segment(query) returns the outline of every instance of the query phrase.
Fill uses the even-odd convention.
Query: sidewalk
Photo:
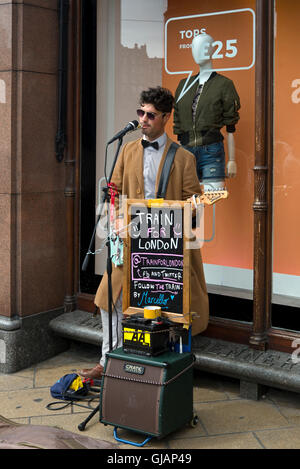
[[[265,397],[259,401],[252,401],[239,398],[239,382],[225,377],[210,375],[195,371],[194,390],[194,408],[200,420],[195,428],[185,427],[161,440],[154,438],[143,448],[168,449],[294,449],[300,448],[300,395],[270,388]],[[26,424],[54,426],[94,438],[118,444],[120,449],[133,449],[133,446],[117,443],[113,435],[113,426],[105,426],[99,422],[99,414],[94,415],[82,433],[76,428],[93,410],[71,405],[65,409],[52,411],[46,408],[47,404],[54,401],[49,392],[50,386],[65,374],[75,372],[83,368],[93,366],[99,359],[97,350],[79,345],[55,357],[24,370],[10,375],[0,374],[0,415],[15,422]],[[122,430],[122,437],[141,442],[146,437]],[[97,406],[97,400],[92,403],[92,407]]]

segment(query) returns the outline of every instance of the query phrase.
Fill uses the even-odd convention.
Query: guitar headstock
[[[229,195],[227,190],[226,189],[222,190],[211,190],[203,192],[201,195],[196,195],[189,199],[187,201],[194,202],[198,205],[199,204],[203,204],[212,205],[218,201],[222,199],[226,199]]]

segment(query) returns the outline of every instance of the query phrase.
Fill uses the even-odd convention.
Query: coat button
[[[141,190],[138,188],[136,192],[138,194],[140,194]]]

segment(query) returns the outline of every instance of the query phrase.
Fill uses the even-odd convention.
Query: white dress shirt
[[[144,191],[145,199],[152,199],[156,198],[155,187],[157,174],[160,163],[164,150],[167,139],[166,132],[164,134],[154,141],[157,141],[159,145],[159,149],[157,150],[150,146],[144,149],[143,169],[144,183]]]

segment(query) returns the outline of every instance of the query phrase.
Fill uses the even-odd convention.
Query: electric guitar
[[[210,190],[204,192],[200,195],[195,194],[195,195],[187,200],[189,202],[195,202],[197,205],[202,203],[203,204],[212,205],[218,201],[222,199],[226,199],[228,196],[228,191],[226,190]]]

